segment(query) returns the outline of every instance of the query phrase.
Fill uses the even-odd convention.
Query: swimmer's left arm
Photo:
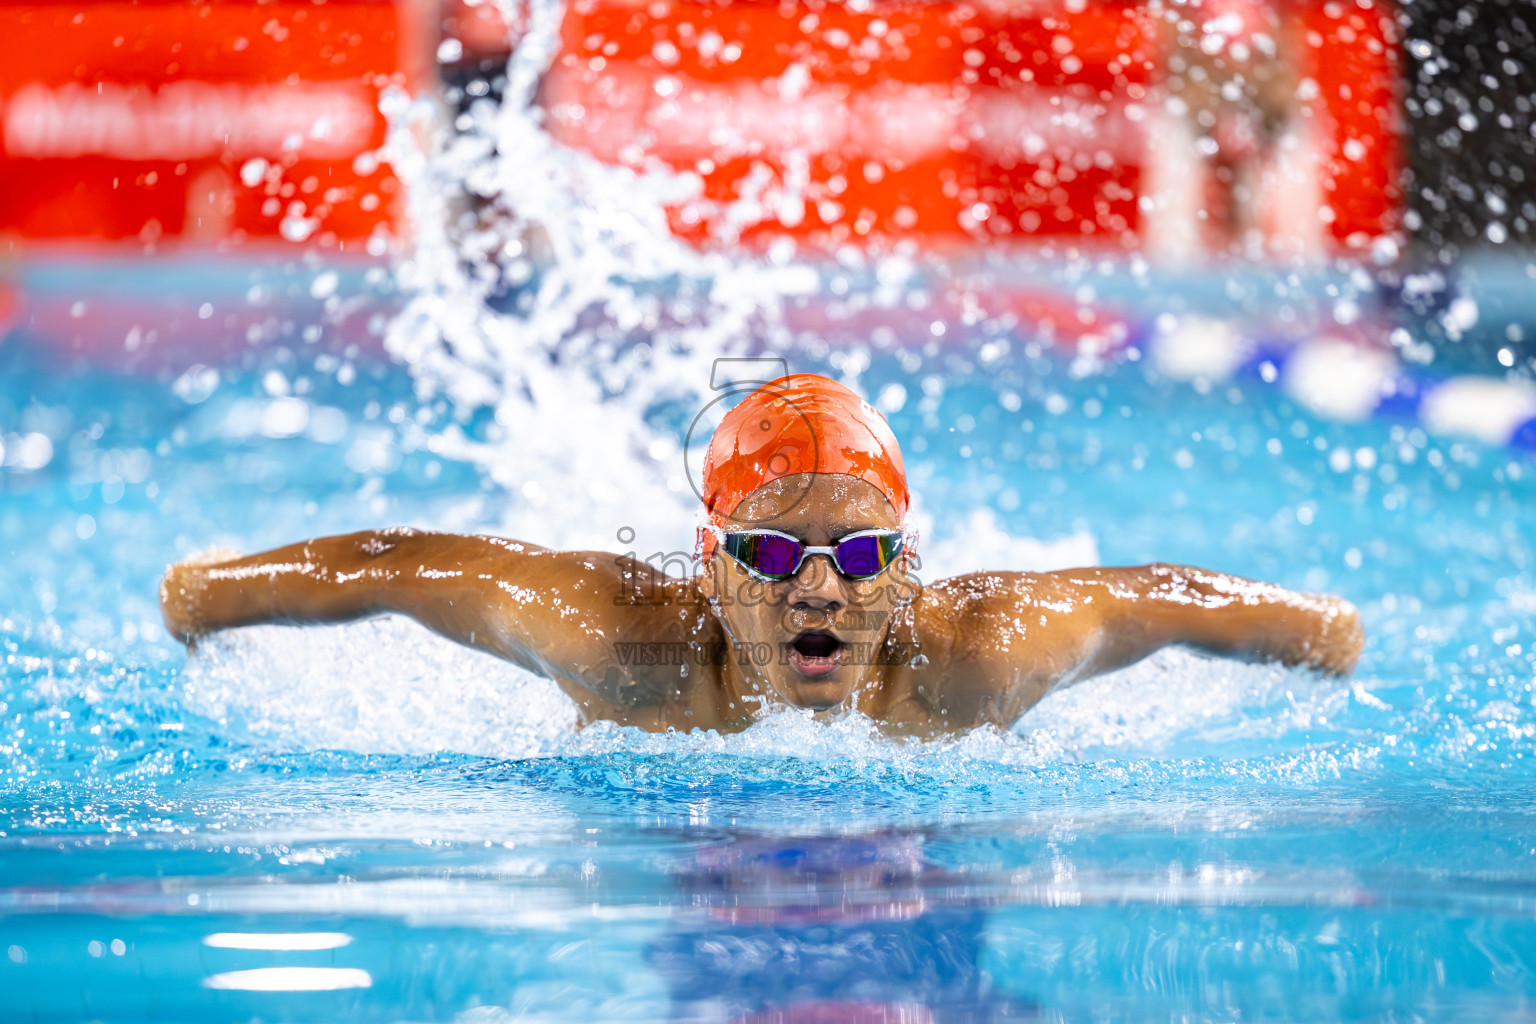
[[[1167,645],[1181,645],[1218,656],[1308,668],[1339,677],[1352,672],[1365,641],[1359,614],[1351,603],[1335,595],[1302,593],[1266,583],[1188,566],[1156,564],[1143,567],[1080,572],[1076,585],[1084,597],[1100,603],[1100,645],[1087,665],[1088,674],[1098,674],[1131,664]]]
[[[947,687],[956,725],[968,719],[1009,725],[1052,689],[1128,666],[1169,645],[1184,645],[1212,655],[1306,667],[1335,675],[1348,675],[1358,659],[1365,638],[1358,614],[1350,603],[1336,596],[1296,593],[1277,586],[1192,567],[1158,564],[1132,568],[1085,569],[1051,573],[983,574],[946,583],[965,585],[969,591],[961,602]]]

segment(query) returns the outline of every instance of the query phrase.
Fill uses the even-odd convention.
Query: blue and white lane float
[[[1148,335],[1146,344],[1152,365],[1168,378],[1186,381],[1201,379],[1213,384],[1241,375],[1253,375],[1268,383],[1278,384],[1288,395],[1321,417],[1352,422],[1381,418],[1414,420],[1433,434],[1470,436],[1491,445],[1536,452],[1536,382],[1479,375],[1436,376],[1405,364],[1395,348],[1325,335],[1286,344],[1267,344],[1248,337],[1230,320],[1194,315],[1163,319]]]

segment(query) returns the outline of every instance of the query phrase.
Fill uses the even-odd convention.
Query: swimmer
[[[635,558],[596,551],[555,551],[515,540],[390,529],[317,539],[248,557],[174,564],[161,582],[162,609],[169,632],[189,643],[216,630],[261,623],[336,623],[387,613],[404,614],[446,637],[552,679],[576,702],[582,724],[604,719],[649,730],[741,730],[763,713],[792,706],[826,716],[855,708],[894,734],[929,736],[990,724],[1007,729],[1052,690],[1129,665],[1168,645],[1344,675],[1353,670],[1364,639],[1359,617],[1350,603],[1195,568],[1163,564],[1050,572],[981,572],[921,584],[901,450],[882,416],[852,392],[824,376],[792,375],[761,386],[727,414],[710,441],[702,471],[705,526],[700,529],[700,572],[689,578],[674,578]]]

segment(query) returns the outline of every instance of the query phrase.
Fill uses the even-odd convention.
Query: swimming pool
[[[1171,653],[1047,699],[1011,736],[988,731],[924,745],[879,740],[859,718],[823,725],[786,713],[737,736],[651,736],[600,726],[572,734],[570,705],[548,684],[387,619],[316,632],[264,627],[210,640],[188,660],[159,628],[154,585],[167,560],[216,543],[251,550],[310,535],[400,522],[647,553],[685,546],[692,525],[675,432],[708,384],[641,361],[650,447],[634,448],[635,401],[548,402],[459,415],[444,390],[423,398],[424,371],[298,333],[211,366],[126,377],[73,365],[18,340],[1,350],[0,433],[13,456],[3,474],[0,715],[0,991],[6,1020],[754,1020],[758,1021],[1516,1019],[1536,1000],[1536,810],[1531,769],[1536,468],[1522,453],[1426,433],[1408,419],[1345,424],[1318,419],[1257,376],[1197,390],[1125,360],[1089,372],[1004,334],[905,341],[846,357],[803,339],[785,353],[801,369],[840,367],[883,405],[908,454],[924,537],[925,572],[1170,559],[1344,594],[1361,606],[1371,639],[1355,679],[1336,681]],[[565,370],[532,368],[528,394],[586,393]]]
[[[1536,465],[1517,449],[1431,434],[1400,406],[1353,424],[1320,418],[1291,397],[1262,349],[1233,375],[1170,381],[1135,330],[1114,334],[1110,306],[1252,316],[1261,335],[1288,309],[1316,332],[1402,315],[1362,267],[1272,278],[1240,267],[1173,281],[1079,256],[981,266],[981,276],[1037,278],[1077,311],[1104,312],[1111,353],[1060,352],[1013,321],[946,298],[976,266],[851,258],[815,267],[775,248],[746,261],[686,250],[664,230],[676,181],[597,165],[555,145],[532,112],[532,89],[558,35],[559,4],[538,3],[502,106],[471,100],[428,158],[397,138],[389,157],[408,185],[418,237],[393,272],[296,260],[278,269],[191,259],[105,270],[72,259],[29,272],[70,323],[97,324],[118,295],[163,301],[193,327],[155,339],[131,326],[49,346],[18,333],[0,344],[0,646],[0,1018],[22,1020],[505,1021],[1501,1020],[1528,1017],[1536,991],[1536,811],[1532,776]],[[858,717],[821,725],[786,713],[738,735],[651,736],[599,725],[575,734],[571,705],[551,685],[388,618],[329,630],[249,629],[207,640],[190,658],[161,632],[154,588],[167,561],[216,545],[252,551],[308,536],[399,522],[646,555],[690,549],[693,505],[681,435],[709,394],[713,356],[757,353],[851,380],[886,412],[908,457],[927,579],[972,569],[1179,561],[1345,595],[1362,608],[1370,640],[1355,678],[1336,681],[1172,653],[1048,698],[1008,736],[987,730],[927,745],[882,740]],[[1410,301],[1470,302],[1493,325],[1498,304],[1439,282]],[[431,102],[388,95],[395,127],[431,127]],[[465,193],[496,212],[463,228]],[[1517,260],[1502,268],[1519,297],[1529,281]],[[1435,366],[1467,359],[1470,345],[1445,346]]]

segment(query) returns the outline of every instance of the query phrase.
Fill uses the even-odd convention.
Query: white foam
[[[1023,718],[1019,726],[1030,734],[1042,759],[1070,760],[1131,752],[1157,754],[1179,738],[1202,733],[1227,738],[1259,728],[1270,716],[1261,713],[1255,721],[1245,717],[1245,710],[1278,702],[1288,708],[1282,695],[1294,674],[1274,665],[1256,665],[1205,657],[1178,648],[1166,649],[1131,667],[1052,693]]]
[[[912,755],[912,746],[883,737],[874,723],[856,712],[819,723],[807,712],[787,711],[767,717],[740,735],[707,733],[654,735],[604,722],[576,731],[576,707],[553,682],[437,637],[404,618],[386,617],[342,627],[256,627],[221,633],[200,645],[181,677],[186,706],[228,728],[231,737],[277,753],[329,749],[405,755],[446,752],[510,758],[562,754],[599,754],[619,751],[680,754],[728,753],[836,760],[847,758],[881,760]],[[954,751],[965,758],[1027,764],[1158,753],[1179,739],[1202,735],[1214,740],[1275,736],[1312,724],[1312,717],[1349,698],[1345,686],[1318,683],[1310,695],[1301,677],[1274,666],[1252,666],[1168,649],[1133,667],[1054,693],[1026,715],[1010,735],[988,729],[922,747]]]
[[[436,439],[441,454],[475,462],[514,499],[500,527],[508,533],[563,547],[610,546],[620,526],[637,530],[639,544],[652,550],[692,550],[692,494],[679,457],[651,457],[668,450],[645,416],[658,402],[675,399],[698,408],[708,399],[712,360],[775,338],[784,296],[803,292],[807,268],[700,253],[671,235],[666,208],[698,192],[698,178],[653,165],[642,172],[606,164],[554,141],[533,101],[540,77],[557,47],[562,6],[555,0],[533,2],[529,31],[512,58],[505,101],[475,105],[467,132],[448,131],[434,102],[391,97],[390,160],[409,187],[416,238],[398,274],[411,299],[387,331],[387,348],[410,367],[422,396],[445,395],[460,411],[494,408],[497,436],[478,442],[451,428]],[[520,280],[526,309],[502,313],[487,306],[489,295]],[[479,197],[485,212],[476,228],[451,228],[464,195]]]
[[[442,751],[512,757],[544,753],[571,735],[576,709],[552,682],[434,635],[409,620],[388,616],[343,626],[301,628],[266,626],[227,631],[206,639],[191,656],[181,678],[186,706],[260,745],[282,751],[337,749],[367,753],[418,754]]]

